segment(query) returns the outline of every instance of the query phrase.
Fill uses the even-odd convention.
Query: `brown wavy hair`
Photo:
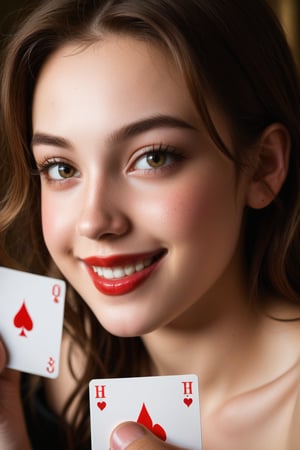
[[[1,92],[1,128],[3,133],[1,151],[1,208],[0,227],[2,231],[1,244],[20,267],[39,273],[60,275],[51,260],[42,238],[40,211],[40,185],[38,177],[33,175],[35,166],[31,150],[31,113],[33,92],[41,68],[49,56],[60,47],[71,41],[84,46],[102,39],[108,33],[126,34],[161,46],[172,58],[183,75],[196,106],[211,137],[222,152],[232,159],[238,171],[244,166],[248,150],[258,139],[265,127],[274,122],[279,122],[286,126],[291,136],[291,151],[288,175],[282,189],[270,206],[261,210],[247,210],[245,221],[245,246],[249,275],[249,289],[253,294],[268,291],[289,301],[300,304],[300,167],[300,92],[297,70],[280,24],[264,0],[241,1],[237,0],[46,0],[19,26],[6,47],[2,69]],[[140,338],[120,338],[110,335],[98,322],[76,292],[69,286],[64,328],[86,355],[86,370],[77,381],[77,387],[63,411],[63,419],[75,398],[79,399],[79,405],[68,428],[70,450],[89,448],[89,422],[87,388],[89,379],[100,377],[139,376],[142,368],[148,373],[149,358]],[[234,157],[217,132],[208,110],[205,98],[206,92],[211,92],[230,120],[234,131]]]

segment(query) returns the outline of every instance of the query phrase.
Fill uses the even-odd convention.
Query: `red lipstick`
[[[127,294],[135,289],[150,276],[154,269],[155,269],[166,252],[161,250],[159,251],[144,254],[128,255],[116,255],[105,257],[92,256],[83,260],[86,265],[89,274],[95,287],[103,294],[114,296]]]

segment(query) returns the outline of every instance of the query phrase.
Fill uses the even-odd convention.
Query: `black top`
[[[33,450],[67,450],[67,446],[64,441],[59,419],[53,412],[51,412],[47,406],[42,386],[39,387],[34,396],[34,398],[29,398],[28,393],[28,377],[23,374],[21,388],[26,422]]]

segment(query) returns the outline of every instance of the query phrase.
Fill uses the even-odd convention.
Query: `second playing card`
[[[65,281],[0,267],[0,333],[8,352],[8,362],[7,367],[51,378],[58,377],[65,295]]]
[[[164,441],[191,450],[201,450],[201,436],[199,398],[198,389],[198,378],[194,375],[162,376],[133,378],[92,380],[89,385],[91,417],[91,428],[92,450],[108,450],[110,434],[119,423],[126,421],[135,421],[143,425]]]

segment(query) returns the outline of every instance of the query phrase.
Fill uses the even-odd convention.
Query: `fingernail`
[[[126,450],[127,446],[138,439],[142,438],[145,434],[144,429],[135,423],[129,423],[123,424],[117,427],[113,432],[111,436],[110,445],[110,450]]]

